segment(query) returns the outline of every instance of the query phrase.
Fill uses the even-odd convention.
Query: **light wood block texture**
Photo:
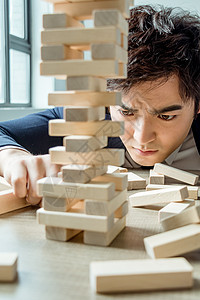
[[[51,45],[49,46],[42,46],[41,49],[41,59],[45,61],[52,60],[61,60],[78,59],[83,59],[83,52],[78,50],[72,49],[64,45]]]
[[[128,190],[134,190],[141,189],[145,189],[146,185],[146,180],[143,178],[137,175],[132,172],[127,172],[128,178]]]
[[[78,76],[70,77],[68,76],[66,80],[66,89],[70,91],[106,91],[107,87],[107,83],[106,79],[102,78],[95,77],[89,76]],[[74,51],[76,51],[75,49]]]
[[[62,28],[69,27],[78,27],[82,28],[85,26],[81,22],[64,13],[59,13],[55,14],[44,14],[43,17],[43,27],[46,29]]]
[[[113,10],[109,9],[111,10],[97,10],[93,12],[94,25],[95,27],[114,26],[118,27],[120,30],[124,35],[128,36],[128,23],[123,16],[117,9]]]
[[[99,261],[90,263],[90,284],[92,289],[98,293],[125,292],[138,291],[165,290],[181,288],[185,289],[186,288],[192,287],[193,283],[192,273],[194,269],[192,267],[185,258],[172,258],[170,259],[164,259],[152,260],[148,259],[142,260],[127,260]]]
[[[156,173],[154,170],[150,170],[150,174],[149,181],[150,184],[155,184],[164,185],[165,181],[165,179],[164,175]]]
[[[105,10],[106,9],[116,9],[120,11],[124,17],[125,18],[129,18],[130,15],[129,6],[130,3],[129,0],[110,0],[104,1],[100,0],[102,1],[90,1],[86,3],[59,3],[55,3],[54,8],[55,12],[65,12],[69,15],[79,20],[91,19],[93,11],[97,9]]]
[[[84,243],[86,244],[100,246],[108,246],[126,226],[126,217],[122,217],[124,218],[114,220],[114,224],[111,229],[104,233],[100,232],[86,231],[84,231]]]
[[[71,122],[69,121],[76,122],[87,122],[104,120],[105,118],[105,107],[83,107],[85,106],[78,107],[68,106],[64,108],[64,118],[66,122]]]
[[[101,136],[97,137],[97,136],[69,135],[71,136],[64,137],[63,142],[66,151],[73,152],[89,152],[93,151],[98,150],[107,146],[108,138],[105,136]]]
[[[101,175],[105,174],[107,170],[107,167],[105,166],[95,166],[97,167],[90,165],[79,165],[75,164],[77,165],[67,165],[62,167],[62,178],[64,182],[72,182],[87,183],[93,179],[94,178]]]
[[[197,184],[199,177],[199,176],[192,174],[188,172],[171,167],[163,164],[157,163],[156,163],[153,170],[158,173],[178,180],[189,184],[193,185]]]
[[[17,253],[0,253],[0,282],[11,282],[15,280],[17,275],[17,263],[18,257]]]
[[[94,183],[82,184],[63,182],[61,178],[55,177],[47,177],[41,179],[37,181],[37,192],[39,196],[58,197],[72,199],[70,198],[81,199],[91,199],[95,200],[108,201],[112,199],[115,195],[115,187],[114,183]]]
[[[12,189],[8,189],[4,191],[0,191],[0,215],[6,213],[19,209],[30,206],[30,204],[26,202],[25,198],[18,198],[13,194],[13,190]]]
[[[148,254],[151,258],[164,258],[181,255],[188,252],[200,249],[200,224],[191,224],[182,227],[171,230],[148,237],[144,238],[144,243],[146,250]]]
[[[81,230],[69,229],[54,227],[50,226],[46,226],[45,228],[46,238],[52,240],[60,241],[64,242],[68,241],[72,238],[77,235],[81,232]]]
[[[108,167],[107,173],[109,174],[116,173],[127,173],[128,171],[128,169],[127,168],[119,167],[110,165],[106,166]]]
[[[66,121],[59,119],[55,119],[57,120],[50,120],[49,123],[49,135],[52,136],[56,136],[77,135],[81,135],[102,136],[106,136],[115,137],[123,134],[124,132],[124,123],[122,122],[106,120],[105,121],[83,122],[64,122]]]
[[[103,106],[107,107],[111,106],[120,105],[122,104],[121,97],[121,93],[119,92],[100,92],[74,91],[68,91],[66,92],[62,92],[50,93],[48,96],[48,103],[49,105],[60,106],[65,106],[69,105],[80,106],[80,105],[87,106],[92,106],[94,107],[99,106]]]
[[[197,186],[187,186],[188,192],[188,198],[191,199],[197,200],[198,198],[198,193],[199,187]],[[162,184],[163,185],[154,184],[150,184],[146,186],[146,189],[147,191],[156,190],[169,188],[177,186],[177,185],[164,185]],[[178,186],[182,186],[180,185],[178,185]]]
[[[166,218],[171,217],[180,213],[191,206],[195,205],[195,201],[191,199],[192,200],[187,199],[189,200],[184,200],[184,201],[180,203],[176,202],[173,202],[168,204],[158,211],[158,221],[161,222],[166,219]]]
[[[69,164],[92,165],[102,165],[102,164],[106,165],[111,163],[117,165],[122,165],[124,162],[124,149],[102,149],[92,152],[83,153],[79,152],[66,152],[64,148],[65,147],[60,146],[56,146],[58,147],[50,148],[49,152],[51,157],[51,162],[56,164],[60,164],[64,165]]]
[[[52,211],[59,211],[64,212],[69,211],[70,208],[75,204],[80,201],[80,199],[72,198],[66,198],[54,197],[44,196],[43,199],[43,207],[45,210]]]
[[[69,76],[94,76],[108,78],[126,78],[127,74],[126,65],[125,65],[114,60],[81,60],[78,59],[74,60],[69,60],[45,61],[41,62],[40,67],[40,74],[47,76],[58,76],[62,75]]]
[[[122,191],[126,189],[128,184],[127,177],[127,175],[125,174],[113,173],[115,174],[105,174],[101,176],[98,176],[92,179],[92,182],[97,182],[95,183],[102,182],[113,182],[115,185],[115,190],[120,191]]]
[[[91,55],[93,60],[103,60],[107,59],[110,60],[114,60],[127,64],[128,60],[128,54],[126,50],[117,45],[115,45],[110,43],[108,44],[92,44],[91,47]]]
[[[176,202],[182,201],[188,197],[188,192],[187,187],[173,187],[169,189],[156,190],[143,192],[142,192],[131,195],[129,198],[133,207],[149,205],[161,203],[165,203]]]
[[[64,228],[70,229],[87,230],[101,232],[106,232],[113,226],[114,222],[114,215],[108,216],[110,217],[103,216],[99,216],[87,215],[83,213],[63,212],[46,211],[42,208],[41,208],[37,210],[37,216],[39,224],[42,224],[48,226]]]
[[[165,231],[177,228],[183,226],[195,223],[200,223],[200,206],[196,207],[194,206],[189,208],[188,208],[183,211],[180,213],[173,216],[169,217],[162,221],[162,226]]]

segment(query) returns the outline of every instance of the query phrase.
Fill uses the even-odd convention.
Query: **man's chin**
[[[160,158],[155,154],[150,156],[144,157],[139,155],[135,155],[135,153],[131,153],[131,151],[129,151],[129,153],[131,157],[134,161],[135,162],[138,164],[142,166],[146,166],[146,167],[150,166],[154,166],[155,163],[159,163],[163,162],[164,159]]]

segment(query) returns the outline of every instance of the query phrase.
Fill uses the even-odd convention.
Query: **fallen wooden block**
[[[129,0],[111,0],[101,1],[103,0],[98,1],[94,0],[96,1],[91,1],[87,2],[87,5],[85,2],[75,3],[55,3],[54,8],[55,12],[61,12],[59,11],[65,12],[76,19],[80,20],[91,19],[93,11],[99,9],[97,10],[115,9],[119,10],[122,14],[124,18],[128,18],[130,17],[129,4]]]
[[[45,228],[46,238],[51,240],[62,241],[64,242],[68,241],[81,232],[81,230],[69,229],[55,227],[47,226]]]
[[[80,106],[80,105],[87,106],[103,106],[107,107],[111,106],[120,105],[122,104],[121,97],[121,93],[119,92],[99,92],[77,91],[67,91],[65,92],[60,92],[50,93],[48,96],[48,105],[61,106],[65,106],[69,105]]]
[[[164,290],[183,288],[183,289],[192,287],[193,283],[192,273],[193,269],[192,267],[186,259],[181,257],[181,258],[162,259],[152,260],[148,259],[142,260],[127,260],[99,261],[90,263],[90,283],[91,287],[95,292],[99,293],[124,292],[139,291]]]
[[[110,165],[108,165],[107,168],[108,168],[107,171],[108,174],[117,173],[127,173],[128,171],[128,169],[126,168],[116,166]]]
[[[45,61],[46,60],[59,60],[76,59],[84,59],[83,52],[78,50],[72,49],[71,48],[64,45],[49,45],[47,46],[42,46],[41,49],[41,59]]]
[[[130,196],[129,198],[133,207],[151,205],[161,203],[180,202],[187,198],[188,196],[188,192],[187,187],[174,187],[170,188],[150,191],[136,193]]]
[[[100,232],[84,231],[84,243],[86,244],[98,246],[107,246],[111,244],[111,243],[124,228],[125,228],[126,224],[126,217],[122,217],[124,218],[116,219],[114,220],[114,224],[111,229],[104,233]]]
[[[126,190],[125,190],[121,192],[116,192],[114,198],[111,200],[107,202],[97,201],[89,200],[85,199],[85,213],[91,215],[97,215],[108,216],[112,214],[125,202],[126,202],[127,194]],[[118,217],[116,216],[115,216],[116,218]]]
[[[81,107],[75,106],[77,107],[72,106],[68,106],[64,108],[64,118],[66,122],[72,121],[75,122],[80,122],[97,121],[104,120],[105,118],[105,107],[87,107],[83,106]]]
[[[99,176],[96,177],[91,180],[91,182],[113,182],[115,185],[115,190],[120,191],[122,191],[126,189],[128,184],[126,172],[125,174],[117,173],[113,173],[115,174],[106,174]]]
[[[144,242],[145,248],[148,254],[152,258],[156,258],[177,256],[188,252],[196,250],[200,248],[200,224],[192,224],[171,230],[148,237],[144,238]]]
[[[150,170],[149,183],[152,184],[157,184],[164,185],[165,181],[165,179],[164,175],[156,173],[154,170]]]
[[[153,170],[158,173],[175,179],[189,184],[193,185],[197,184],[199,177],[198,175],[192,174],[188,172],[171,167],[160,163],[156,163]]]
[[[63,145],[65,146],[65,150],[71,152],[89,152],[93,151],[98,150],[107,146],[108,138],[105,136],[95,136],[71,135],[63,138]]]
[[[77,135],[83,135],[100,136],[104,136],[115,137],[123,134],[124,132],[124,123],[119,121],[114,121],[106,120],[102,121],[86,122],[65,122],[64,120],[60,119],[56,119],[54,120],[50,120],[49,123],[49,135],[52,136],[56,136]]]
[[[93,43],[115,43],[119,45],[121,44],[121,37],[120,30],[116,28],[114,26],[112,27],[90,28],[66,28],[54,29],[46,30],[41,32],[41,43],[44,45],[50,45],[61,44],[69,46],[78,45],[89,45]],[[74,74],[74,76],[78,76],[78,74]],[[87,74],[83,74],[84,77]],[[77,46],[77,50],[79,49]]]
[[[127,172],[128,178],[128,188],[127,188],[128,190],[145,189],[146,185],[146,180],[143,178],[137,175],[132,172]]]
[[[127,76],[126,69],[124,64],[114,60],[87,60],[78,59],[74,60],[69,60],[45,61],[41,62],[40,67],[40,74],[47,76],[58,76],[62,75],[67,76],[97,76],[107,78],[126,78]]]
[[[51,148],[50,147],[49,152],[51,157],[51,161],[52,163],[65,165],[67,164],[94,165],[106,165],[111,163],[117,165],[123,165],[124,161],[124,149],[102,149],[90,152],[66,152],[64,148],[65,147],[59,146]]]
[[[71,27],[79,27],[83,28],[85,26],[81,22],[64,13],[56,13],[52,14],[44,14],[43,17],[43,28],[48,29],[60,28]]]
[[[187,186],[188,192],[188,198],[191,199],[197,200],[198,198],[198,193],[199,187],[197,186]],[[148,184],[146,187],[146,189],[147,191],[154,190],[164,189],[173,187],[178,186],[176,185],[162,185],[152,184]],[[181,186],[181,185],[177,185],[179,186]]]
[[[89,76],[77,76],[73,77],[67,77],[66,82],[66,89],[70,91],[70,90],[75,91],[81,91],[79,90],[86,91],[106,91],[107,87],[107,83],[106,79],[97,77]],[[93,108],[91,107],[90,107],[91,109]]]
[[[111,9],[107,10],[97,10],[93,11],[94,26],[97,27],[111,26],[115,26],[120,29],[120,30],[124,35],[128,36],[128,23],[123,16],[119,10],[115,9],[111,10]]]
[[[10,190],[0,191],[0,215],[6,213],[19,209],[30,206],[30,205],[26,200],[25,198],[20,198],[16,197],[13,193],[13,189],[8,189]]]
[[[15,280],[17,275],[17,263],[18,257],[17,253],[0,253],[0,282],[11,282]]]
[[[191,206],[195,205],[195,201],[191,199],[192,200],[187,199],[182,202],[178,203],[179,202],[172,202],[168,204],[158,211],[158,222],[162,222],[165,219],[172,216],[176,215],[180,213]]]
[[[76,165],[67,165],[62,167],[62,177],[64,182],[70,182],[87,183],[91,181],[94,178],[98,176],[102,175],[106,173],[107,167],[105,166],[100,166],[84,165],[80,165],[74,164]]]
[[[108,216],[110,217],[104,216],[99,216],[87,215],[83,213],[66,212],[62,212],[46,211],[42,208],[41,208],[37,210],[37,217],[39,224],[42,224],[48,226],[65,228],[70,229],[87,230],[99,232],[107,232],[113,226],[114,222],[114,215]]]
[[[61,178],[55,177],[46,177],[37,181],[37,194],[40,196],[56,197],[67,198],[72,199],[70,198],[79,199],[91,199],[95,200],[108,201],[112,199],[115,195],[115,187],[114,183],[89,183],[85,184],[79,183],[73,183],[63,182]]]
[[[114,60],[127,64],[128,60],[128,52],[120,46],[113,44],[109,43],[107,44],[92,44],[91,47],[91,56],[93,60],[105,60],[107,59]]]
[[[200,223],[200,206],[195,207],[195,206],[188,208],[183,211],[180,213],[173,216],[169,217],[165,219],[161,222],[162,226],[165,231],[177,228],[183,226],[195,223]]]

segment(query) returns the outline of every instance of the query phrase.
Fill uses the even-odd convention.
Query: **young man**
[[[126,157],[125,166],[132,168],[143,166],[152,166],[157,162],[163,162],[182,169],[200,170],[200,135],[199,130],[200,126],[199,109],[200,81],[200,23],[199,18],[191,15],[187,12],[161,8],[157,10],[148,5],[134,8],[131,12],[131,17],[129,21],[129,50],[128,73],[127,79],[109,80],[108,85],[109,90],[120,90],[123,94],[123,106],[110,107],[111,119],[116,120],[123,120],[125,124],[125,134],[119,138],[109,138],[108,148],[125,148]],[[60,167],[51,165],[48,153],[49,148],[56,145],[62,145],[62,138],[48,137],[48,120],[62,118],[62,108],[56,108],[42,113],[30,115],[24,118],[0,124],[1,133],[0,140],[0,173],[13,185],[16,195],[20,197],[27,196],[27,200],[34,205],[40,201],[36,194],[36,183],[37,179],[54,174]]]

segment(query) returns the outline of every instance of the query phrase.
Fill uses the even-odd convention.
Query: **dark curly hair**
[[[154,81],[160,79],[164,82],[171,76],[175,74],[179,77],[179,89],[180,95],[184,102],[189,101],[191,98],[195,103],[195,115],[199,108],[200,86],[200,21],[199,16],[193,15],[189,12],[185,11],[180,8],[165,8],[162,6],[155,7],[146,5],[136,7],[132,9],[130,19],[128,19],[129,25],[128,48],[128,72],[127,79],[115,79],[107,81],[108,90],[119,90],[126,94],[136,84],[148,81]]]

